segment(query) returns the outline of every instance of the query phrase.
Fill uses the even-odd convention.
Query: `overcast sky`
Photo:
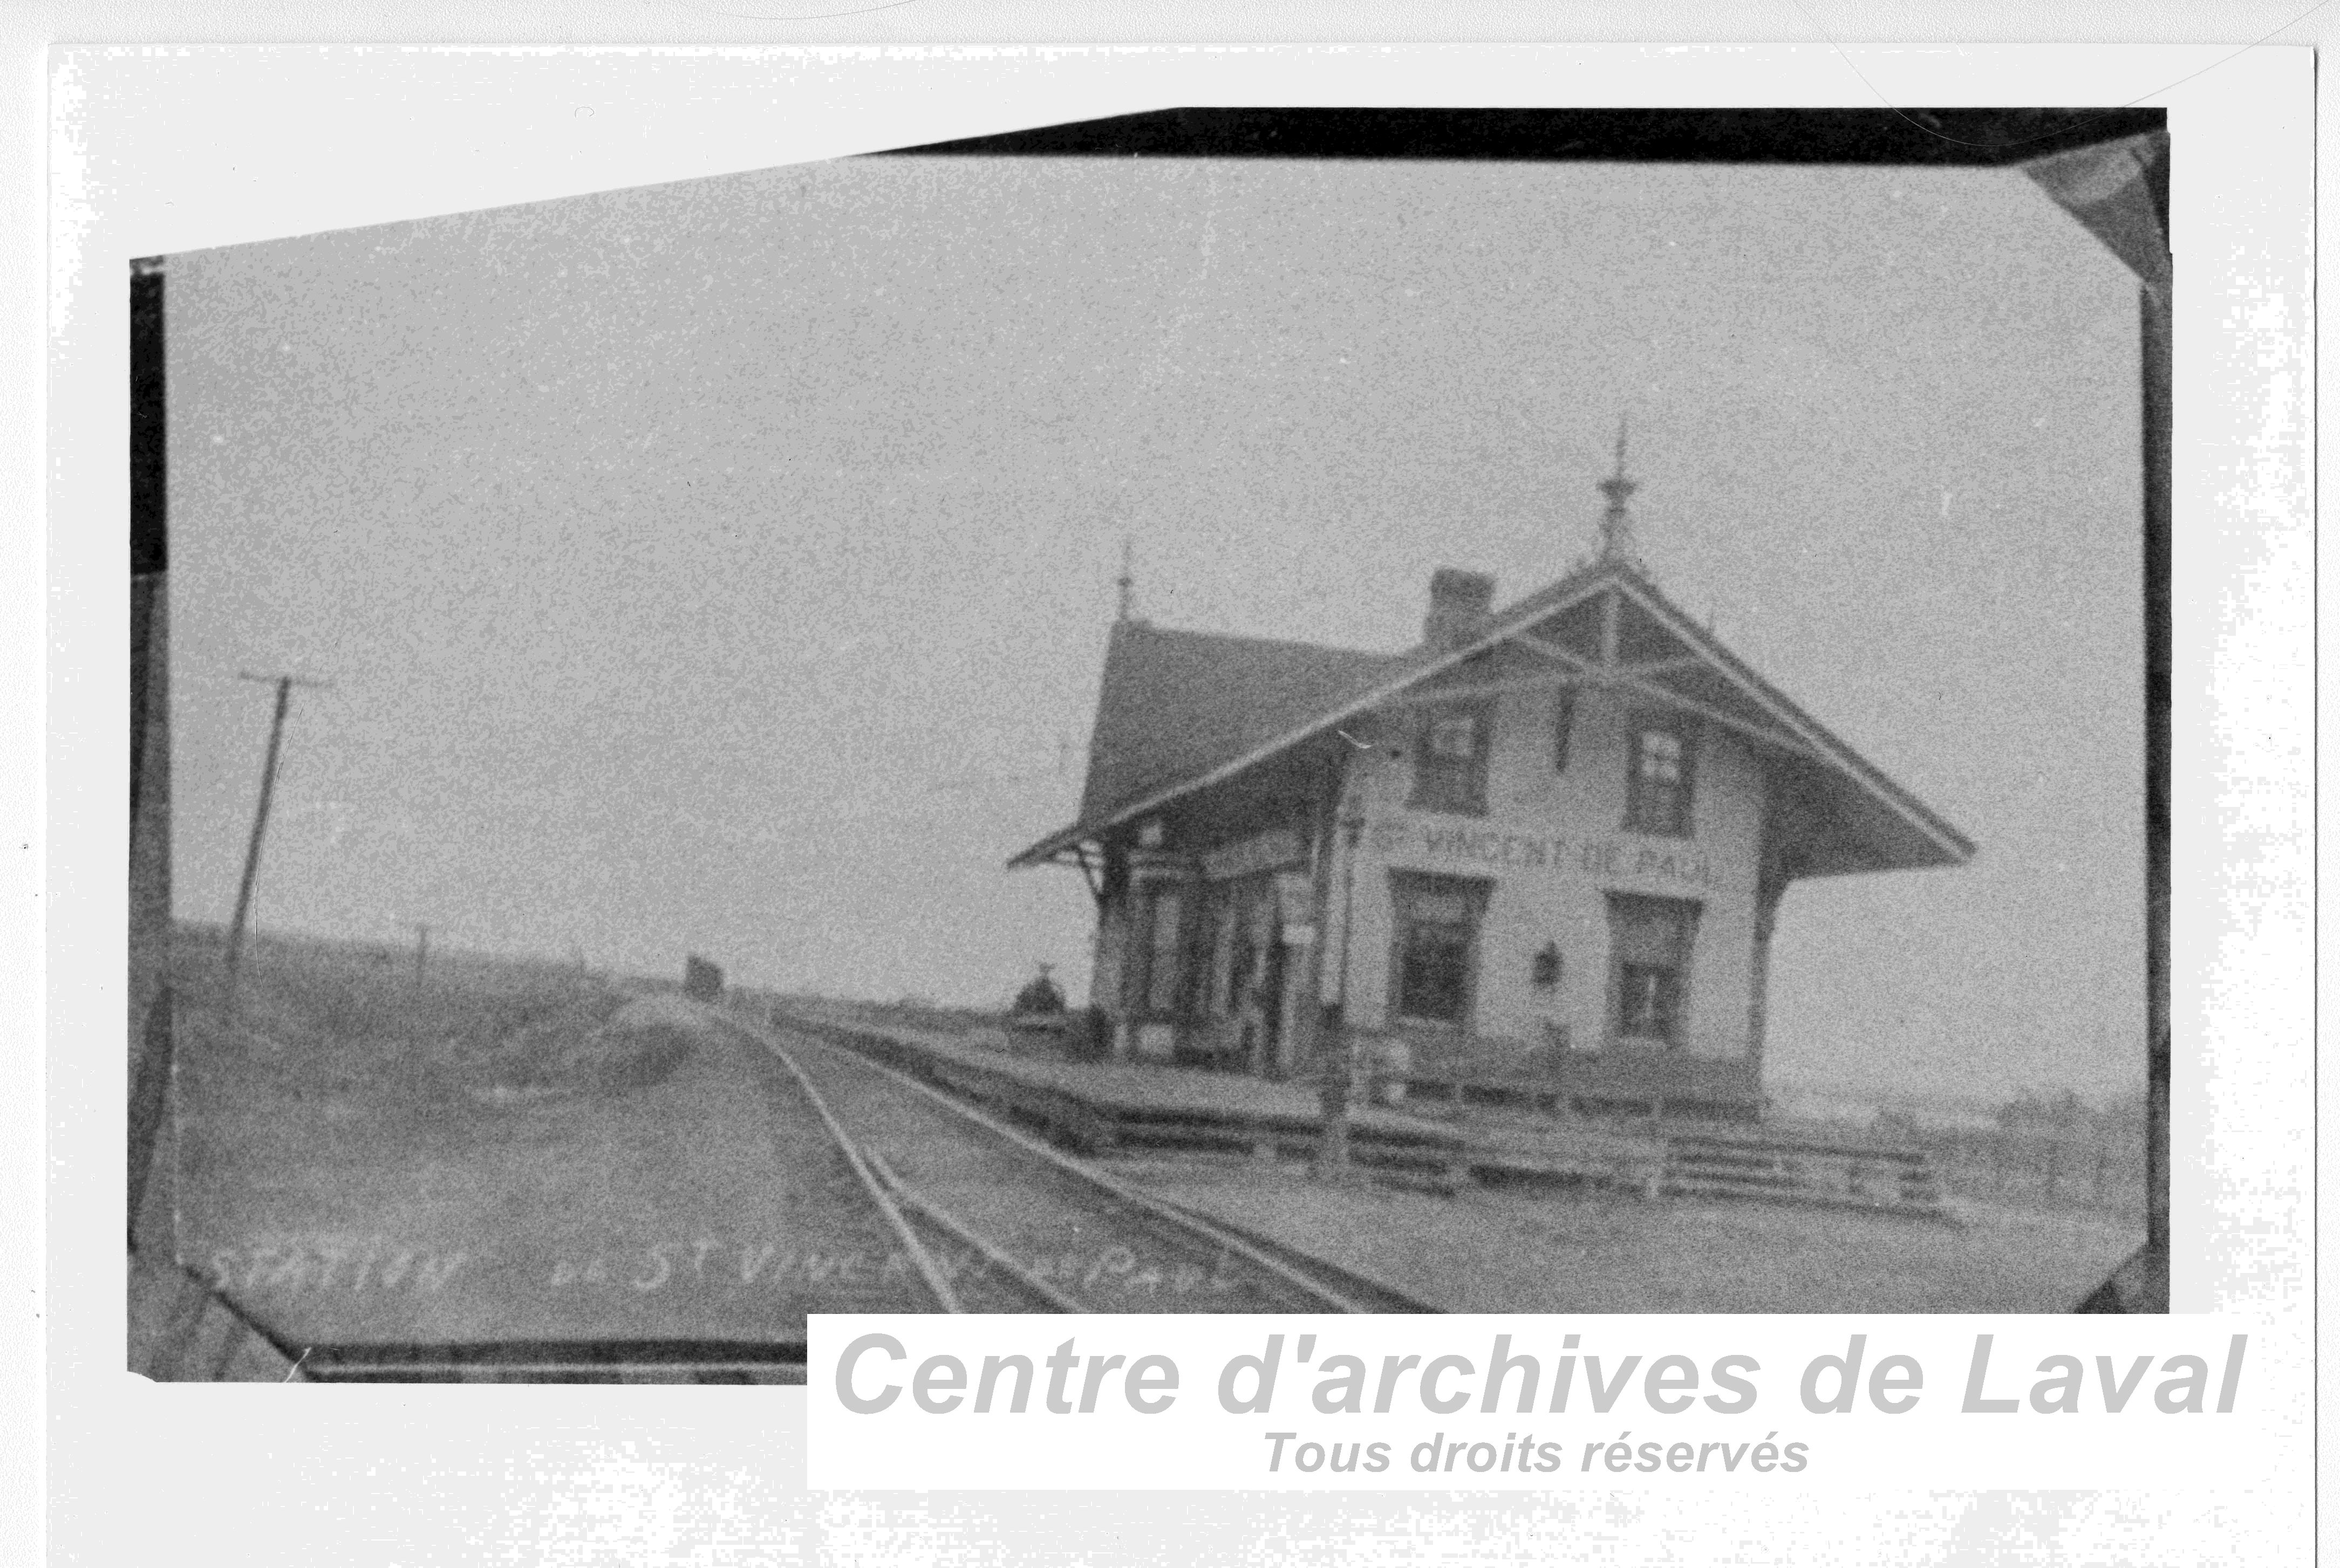
[[[175,898],[184,918],[227,918],[265,745],[269,695],[236,672],[291,669],[337,683],[296,695],[260,898],[265,930],[471,946],[669,974],[697,950],[749,983],[997,1003],[1044,958],[1085,981],[1093,909],[1076,873],[1003,871],[1006,856],[1071,817],[1125,537],[1135,545],[1140,611],[1163,625],[1396,650],[1417,636],[1430,571],[1445,563],[1494,571],[1505,602],[1551,580],[1590,545],[1618,417],[1631,415],[1641,546],[1660,585],[1818,718],[1978,843],[1967,868],[1801,883],[1784,904],[1773,961],[1770,1073],[1866,1090],[2126,1090],[2142,1083],[2142,815],[2136,293],[2127,272],[2018,173],[907,158],[806,166],[174,257],[170,276]]]

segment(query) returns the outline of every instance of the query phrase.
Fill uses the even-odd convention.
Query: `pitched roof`
[[[1078,823],[1103,825],[1121,809],[1268,745],[1378,685],[1402,658],[1306,644],[1169,630],[1138,621],[1117,622],[1109,642]]]
[[[1626,561],[1599,559],[1498,613],[1460,645],[1385,656],[1290,643],[1161,630],[1137,622],[1116,625],[1108,652],[1086,785],[1077,822],[1021,852],[1010,864],[1032,865],[1195,791],[1220,782],[1417,687],[1437,688],[1492,651],[1509,651],[1556,679],[1581,678],[1699,714],[1752,742],[1779,766],[1810,841],[1803,875],[1963,863],[1974,851],[1966,837],[1824,729],[1680,610]]]

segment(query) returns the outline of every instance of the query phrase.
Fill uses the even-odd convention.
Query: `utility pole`
[[[283,737],[292,689],[295,685],[324,687],[328,683],[286,675],[265,676],[240,671],[238,679],[275,685],[276,695],[259,798],[231,928],[226,958],[226,1014],[233,1021],[243,948],[252,907],[264,833],[281,756]]]

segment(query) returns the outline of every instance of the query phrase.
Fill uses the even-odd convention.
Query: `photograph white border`
[[[1852,51],[1819,46],[1557,46],[833,50],[786,58],[742,51],[305,51],[268,55],[169,50],[71,57],[52,77],[47,697],[48,1394],[55,1545],[206,1539],[245,1561],[420,1562],[464,1544],[548,1541],[562,1517],[577,1545],[649,1553],[849,1538],[894,1562],[947,1547],[933,1505],[791,1494],[802,1469],[802,1396],[785,1392],[752,1403],[727,1389],[627,1389],[620,1425],[602,1389],[342,1389],[329,1405],[265,1388],[157,1388],[120,1371],[125,1334],[112,1244],[121,1215],[122,964],[126,636],[123,264],[126,258],[739,170],[1175,104],[1978,104],[2165,103],[2171,110],[2177,280],[2176,1082],[2173,1151],[2174,1307],[2265,1313],[2305,1333],[2310,1287],[2309,906],[2310,96],[2297,50],[1916,47]],[[2108,1541],[2150,1517],[2168,1554],[2296,1560],[2307,1495],[2303,1459],[2236,1446],[2233,1469],[2196,1500],[2143,1495],[2083,1514]],[[1916,1475],[1911,1496],[1696,1503],[1609,1530],[1617,1544],[1763,1540],[1874,1553],[1938,1539]],[[1315,1533],[1329,1555],[1403,1516],[1416,1538],[1445,1500],[1431,1494],[1360,1507]],[[1039,1544],[1050,1504],[1006,1494],[977,1509]],[[1588,1543],[1581,1498],[1512,1540]],[[1485,1558],[1506,1543],[1458,1497],[1456,1525]],[[1152,1560],[1135,1541],[1089,1560]],[[1214,1505],[1231,1529],[1247,1504],[1233,1494]],[[1289,1500],[1257,1500],[1261,1533]]]

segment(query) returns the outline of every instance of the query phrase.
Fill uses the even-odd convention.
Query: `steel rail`
[[[874,1169],[890,1187],[898,1203],[914,1210],[957,1241],[972,1248],[1019,1286],[1061,1313],[1078,1314],[1089,1310],[1085,1305],[1030,1270],[993,1242],[974,1230],[962,1220],[904,1182],[881,1155],[872,1151],[868,1157]]]
[[[810,1078],[777,1040],[753,1038],[761,1032],[711,1008],[708,1014],[721,1024],[751,1036],[751,1042],[764,1045],[798,1084],[848,1162],[905,1247],[921,1277],[945,1311],[956,1314],[965,1311],[950,1284],[900,1212],[885,1186],[870,1169],[867,1158],[831,1110]]]
[[[842,1051],[856,1067],[885,1075],[988,1131],[1175,1231],[1197,1237],[1242,1259],[1312,1301],[1344,1314],[1373,1315],[1373,1309],[1303,1273],[1199,1215],[1169,1205],[1099,1171],[1086,1167],[1044,1141],[899,1070],[826,1041],[817,1041],[825,1050]]]

